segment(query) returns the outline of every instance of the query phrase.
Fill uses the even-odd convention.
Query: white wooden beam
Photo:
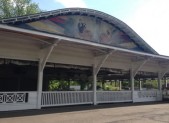
[[[115,50],[111,51],[105,55],[103,57],[99,62],[95,69],[95,74],[99,74],[98,73],[100,69],[108,58],[114,51],[115,53]]]
[[[168,66],[163,70],[161,70],[160,75],[160,79],[162,79],[165,75],[168,71],[169,73],[169,66]]]
[[[43,50],[47,49],[48,50],[44,53],[46,54],[43,54],[41,65],[41,70],[43,70],[49,57],[53,50],[56,45],[57,47],[57,44],[61,41],[54,41],[54,43],[49,45],[49,46],[43,49]]]
[[[137,68],[133,70],[133,76],[135,77],[138,71],[151,59],[149,58],[146,59],[142,61],[141,62],[137,67]]]

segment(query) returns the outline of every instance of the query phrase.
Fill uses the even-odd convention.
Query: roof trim
[[[36,35],[48,37],[57,39],[61,40],[65,40],[70,42],[79,43],[83,44],[97,47],[104,48],[108,49],[113,50],[129,53],[135,54],[137,55],[146,56],[150,57],[163,59],[168,60],[169,60],[169,57],[167,56],[153,54],[147,53],[136,51],[134,51],[126,49],[110,46],[96,43],[87,41],[85,40],[73,38],[57,35],[45,33],[43,32],[34,31],[26,29],[19,28],[15,27],[13,27],[6,25],[0,24],[0,29],[4,29],[12,31],[20,32],[24,32],[24,33]]]
[[[28,21],[33,21],[54,16],[65,15],[74,15],[78,14],[81,15],[85,15],[99,18],[106,22],[111,24],[115,26],[125,33],[137,44],[142,47],[142,45],[145,45],[152,53],[153,54],[158,54],[155,50],[142,39],[137,33],[126,24],[120,20],[112,16],[102,12],[91,9],[81,8],[68,8],[64,9],[61,9],[45,12],[29,15],[21,16],[5,19],[0,20],[0,23],[3,24],[9,24],[11,25],[19,22],[24,23]]]

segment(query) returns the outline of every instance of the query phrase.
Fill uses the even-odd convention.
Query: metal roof
[[[112,16],[102,12],[95,10],[83,8],[67,8],[65,9],[61,9],[50,11],[40,13],[29,15],[15,17],[9,18],[4,19],[0,20],[0,24],[5,24],[11,26],[15,26],[15,24],[20,23],[32,22],[35,21],[46,18],[51,17],[63,15],[80,15],[89,16],[93,17],[98,18],[116,27],[120,30],[122,31],[132,39],[135,43],[141,47],[145,47],[153,54],[159,55],[158,54],[158,53],[142,39],[137,33],[126,24],[120,20]]]

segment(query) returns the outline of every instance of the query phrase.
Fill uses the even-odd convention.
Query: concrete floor
[[[106,105],[90,106],[81,106],[65,107],[51,108],[39,110],[14,111],[10,112],[0,112],[0,123],[169,123],[169,102],[165,103],[149,103],[131,104],[133,103],[125,104],[110,104]]]

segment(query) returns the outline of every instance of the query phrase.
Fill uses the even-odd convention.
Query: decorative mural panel
[[[56,34],[67,36],[75,38],[82,39],[103,44],[114,46],[132,50],[143,51],[143,49],[142,49],[135,44],[127,35],[115,27],[108,23],[99,19],[93,17],[77,15],[68,15],[66,16],[59,16],[46,19],[43,19],[38,21],[26,23],[23,23],[16,26],[18,26],[24,28],[26,28],[41,31]]]

